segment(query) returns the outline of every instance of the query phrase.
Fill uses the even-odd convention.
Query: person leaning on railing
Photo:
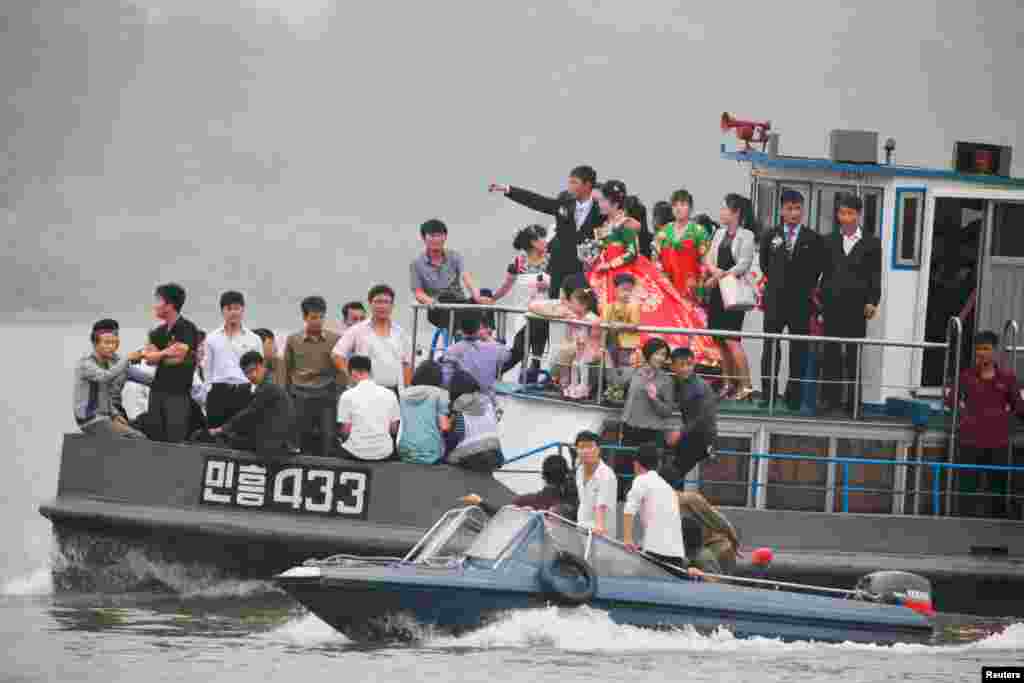
[[[975,366],[962,370],[959,379],[959,395],[957,399],[960,408],[959,441],[960,463],[965,464],[990,465],[1007,465],[1012,415],[1024,417],[1024,391],[1013,371],[999,366],[995,361],[995,351],[999,344],[999,336],[993,331],[981,331],[975,337]],[[979,502],[972,498],[959,501],[960,514],[974,514],[1002,516],[1006,513],[1004,497],[1007,473],[1000,471],[979,471],[963,470],[957,473],[961,492],[978,492],[990,494]],[[953,402],[952,390],[948,388],[944,399],[950,407]]]

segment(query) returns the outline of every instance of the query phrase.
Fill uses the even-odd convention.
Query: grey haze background
[[[293,324],[301,296],[320,291],[336,306],[378,280],[393,283],[407,301],[407,262],[419,247],[417,224],[440,215],[483,284],[498,285],[510,254],[512,230],[537,215],[484,192],[489,180],[512,182],[555,193],[572,165],[590,162],[603,178],[619,177],[649,203],[682,185],[694,191],[699,209],[715,211],[724,192],[747,189],[743,168],[718,158],[720,111],[771,120],[782,134],[783,153],[821,155],[830,127],[866,128],[897,139],[897,160],[945,167],[956,139],[976,139],[1014,145],[1021,139],[1024,10],[1018,2],[724,2],[556,0],[533,2],[338,3],[327,0],[89,0],[83,3],[6,1],[0,59],[5,104],[1,124],[7,142],[0,311],[56,314],[115,312],[129,317],[125,324],[145,324],[154,283],[175,278],[190,291],[186,314],[216,321],[218,292],[231,286],[248,293],[253,324]]]

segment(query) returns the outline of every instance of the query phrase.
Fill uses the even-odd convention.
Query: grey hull
[[[39,511],[53,522],[58,543],[65,549],[71,543],[78,563],[110,564],[127,548],[140,548],[162,560],[202,564],[242,577],[268,577],[308,558],[345,552],[367,555],[403,555],[459,497],[473,491],[500,505],[510,500],[513,494],[493,477],[453,467],[417,465],[398,462],[376,463],[299,455],[269,461],[248,453],[197,445],[179,445],[122,439],[110,440],[68,434],[64,437],[57,497],[41,506]],[[308,494],[298,510],[281,505],[247,509],[234,504],[212,504],[204,499],[210,461],[282,471],[311,472],[356,472],[366,481],[360,514],[319,514],[304,508],[317,506]],[[272,482],[266,482],[265,491],[269,498]],[[320,480],[314,480],[312,489],[320,489]],[[234,501],[235,493],[220,491]],[[325,501],[322,495],[316,502],[322,508]]]

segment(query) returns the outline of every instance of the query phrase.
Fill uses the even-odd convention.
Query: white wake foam
[[[481,629],[459,637],[439,637],[431,639],[427,644],[436,647],[501,648],[544,648],[582,652],[600,651],[605,652],[668,651],[763,654],[799,653],[828,649],[850,651],[896,651],[907,654],[933,654],[937,651],[1016,650],[1024,646],[1024,623],[1014,623],[1001,632],[976,642],[962,645],[935,645],[900,643],[889,645],[862,643],[822,643],[810,641],[785,642],[780,639],[759,637],[739,639],[723,627],[708,635],[702,635],[691,627],[659,631],[617,624],[605,612],[584,607],[573,609],[548,607],[510,612],[499,620]]]
[[[7,581],[0,590],[0,595],[9,596],[25,596],[48,595],[53,592],[52,572],[47,566],[36,570],[28,575]]]
[[[261,636],[272,641],[299,646],[308,647],[349,642],[347,638],[328,624],[312,614],[306,614],[290,620],[283,625]]]

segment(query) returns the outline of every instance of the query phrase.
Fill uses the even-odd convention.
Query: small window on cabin
[[[864,233],[869,235],[880,236],[883,199],[883,193],[881,189],[870,188],[866,188],[862,190],[863,210],[862,221]]]
[[[907,268],[920,267],[920,244],[923,219],[925,194],[921,191],[897,191],[897,207],[895,233],[896,238],[895,251],[895,265]]]
[[[1024,204],[998,203],[995,207],[995,217],[992,234],[992,256],[996,257],[1024,259]]]

